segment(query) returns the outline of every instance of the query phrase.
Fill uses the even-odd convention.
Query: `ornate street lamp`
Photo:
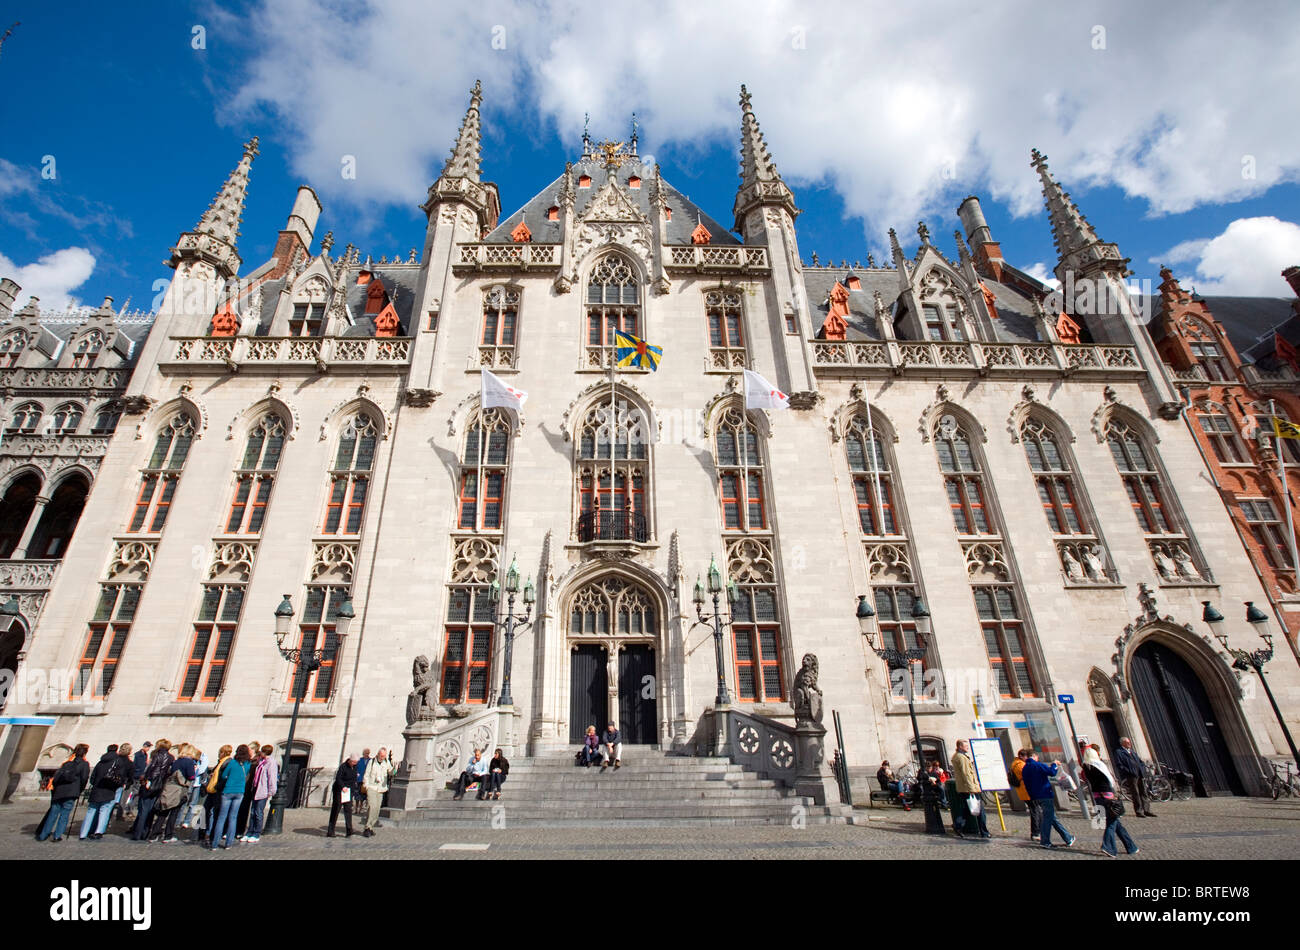
[[[722,626],[732,624],[730,616],[724,616],[720,608],[720,596],[724,588],[715,556],[711,556],[711,562],[708,571],[708,590],[712,600],[713,610],[707,619],[704,613],[705,595],[704,586],[698,578],[693,591],[693,600],[697,615],[696,625],[707,624],[711,619],[714,630],[715,660],[717,675],[717,693],[715,699],[715,707],[729,706],[731,702],[725,679],[723,659],[722,638]],[[729,581],[726,586],[729,601],[734,608],[739,596],[736,585]]]
[[[515,558],[513,558],[506,574],[507,607],[502,619],[495,623],[505,628],[505,651],[501,694],[498,699],[498,706],[513,706],[511,683],[513,640],[516,631],[528,625],[532,607],[536,600],[535,589],[530,576],[523,589],[523,598],[524,610],[522,614],[514,613],[514,601],[520,590],[519,582],[520,577]],[[495,606],[500,602],[500,583],[495,578],[490,587],[491,602]]]
[[[892,647],[877,647],[875,643],[878,632],[877,616],[866,595],[859,595],[856,615],[862,632],[871,650],[887,663],[892,687],[893,671],[902,670],[907,672],[908,691],[907,696],[909,713],[913,729],[918,767],[918,782],[924,769],[924,761],[919,727],[915,712],[911,665],[924,659],[926,652],[925,644],[932,630],[931,616],[922,598],[915,598],[911,615],[917,634],[917,647],[901,651]]]
[[[291,629],[294,611],[289,595],[285,594],[274,612],[276,645],[282,657],[296,667],[294,678],[294,705],[276,793],[272,798],[264,830],[269,834],[281,834],[283,826],[283,814],[287,798],[287,775],[302,694],[308,674],[319,670],[323,662],[333,658],[335,650],[322,648],[306,651],[299,648],[285,649],[284,642]],[[349,596],[334,613],[335,643],[341,642],[356,615]]]
[[[1271,690],[1263,668],[1274,656],[1273,637],[1268,627],[1269,619],[1267,614],[1251,602],[1244,602],[1247,609],[1245,618],[1265,643],[1266,647],[1250,651],[1229,647],[1223,614],[1205,600],[1202,620],[1208,625],[1227,653],[1233,657],[1233,668],[1243,671],[1253,669],[1258,676],[1272,707],[1296,764],[1300,768],[1300,755]]]

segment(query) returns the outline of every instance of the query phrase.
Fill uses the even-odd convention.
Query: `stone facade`
[[[839,712],[852,764],[905,759],[912,740],[906,702],[857,626],[856,596],[870,593],[880,615],[921,595],[933,613],[926,668],[945,675],[918,703],[923,733],[946,754],[971,728],[973,700],[1015,747],[1030,741],[1027,719],[1051,720],[1056,692],[1076,694],[1075,726],[1096,739],[1103,707],[1149,757],[1152,747],[1128,683],[1132,658],[1145,641],[1167,644],[1199,672],[1244,784],[1286,746],[1265,700],[1230,670],[1199,624],[1200,601],[1268,600],[1178,411],[1178,393],[1124,293],[1093,313],[1057,314],[1047,288],[1005,263],[969,199],[954,260],[937,249],[925,228],[912,258],[896,242],[890,266],[805,264],[797,247],[794,197],[773,166],[746,93],[742,95],[742,182],[733,207],[739,240],[669,184],[627,144],[584,141],[583,156],[516,213],[502,219],[496,187],[480,180],[478,87],[448,164],[429,191],[424,248],[399,260],[310,251],[320,203],[301,190],[273,259],[240,279],[234,246],[255,140],[203,219],[173,250],[175,274],[123,400],[127,414],[99,464],[102,489],[91,496],[24,661],[35,670],[87,670],[86,693],[51,689],[20,708],[58,717],[49,744],[187,738],[205,749],[246,740],[284,742],[293,681],[273,636],[273,612],[286,592],[296,615],[285,647],[325,645],[334,610],[348,597],[357,616],[328,669],[308,680],[294,750],[327,767],[347,748],[399,745],[414,658],[429,657],[437,711],[415,731],[440,772],[456,768],[471,744],[501,745],[517,754],[569,747],[577,716],[631,709],[645,740],[685,753],[706,751],[717,680],[712,625],[697,623],[691,586],[713,560],[739,590],[723,645],[723,671],[736,708],[794,729],[791,682],[805,653],[818,656],[825,709]],[[1035,156],[1064,267],[1105,290],[1123,285],[1119,251],[1101,242]],[[1144,445],[1171,521],[1151,531],[1137,521],[1111,446],[1119,426]],[[505,645],[488,585],[514,560],[537,600],[513,644],[513,706],[498,706]],[[1062,458],[1079,522],[1049,523],[1026,442],[1042,448],[1044,425]],[[659,371],[608,369],[615,326],[664,347]],[[752,368],[791,395],[791,411],[745,411],[741,371]],[[529,394],[522,412],[478,409],[482,367]],[[1290,656],[1278,657],[1269,676],[1293,727],[1300,680]],[[88,651],[95,629],[123,630],[120,657]],[[172,486],[165,520],[141,491]],[[955,532],[952,490],[967,532]],[[139,596],[121,615],[124,589]]]

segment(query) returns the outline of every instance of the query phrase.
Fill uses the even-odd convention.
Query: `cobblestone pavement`
[[[77,860],[145,856],[150,859],[216,861],[271,859],[463,859],[468,858],[669,859],[1021,859],[1055,861],[1112,861],[1100,852],[1101,831],[1092,829],[1077,811],[1062,818],[1079,839],[1074,848],[1047,851],[1029,842],[1027,815],[1006,813],[1007,832],[999,831],[996,812],[988,816],[994,839],[986,842],[924,836],[922,812],[905,813],[895,808],[858,809],[860,825],[632,827],[613,824],[583,828],[510,828],[508,802],[502,802],[505,827],[493,829],[487,810],[482,825],[429,830],[381,827],[374,838],[324,838],[327,811],[315,808],[287,811],[284,834],[213,853],[191,844],[147,844],[128,841],[117,822],[99,842],[77,840],[81,809],[71,836],[60,843],[33,841],[34,827],[45,811],[45,802],[26,801],[0,806],[0,859]],[[1300,850],[1300,800],[1220,798],[1159,804],[1156,818],[1124,817],[1142,852],[1134,857],[1121,856],[1119,861],[1249,859],[1293,859]],[[466,801],[466,809],[482,806]]]

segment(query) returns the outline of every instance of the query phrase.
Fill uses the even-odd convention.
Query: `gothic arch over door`
[[[1193,775],[1197,796],[1245,795],[1245,788],[1230,746],[1231,736],[1226,732],[1237,724],[1224,721],[1227,716],[1240,716],[1235,703],[1228,700],[1217,683],[1205,683],[1195,667],[1175,644],[1162,638],[1146,638],[1132,653],[1129,676],[1138,713],[1145,729],[1152,755],[1164,764]]]

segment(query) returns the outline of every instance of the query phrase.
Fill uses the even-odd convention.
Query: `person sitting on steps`
[[[610,721],[607,728],[601,738],[602,773],[608,766],[610,758],[614,759],[614,766],[616,770],[621,767],[621,740],[619,731],[614,721]]]
[[[458,779],[453,800],[459,800],[463,799],[467,787],[475,782],[479,783],[478,799],[483,799],[489,770],[489,762],[482,757],[482,750],[475,747],[471,758],[462,772]]]
[[[600,740],[594,725],[589,725],[586,730],[582,746],[578,754],[579,760],[584,767],[589,767],[599,758]]]

